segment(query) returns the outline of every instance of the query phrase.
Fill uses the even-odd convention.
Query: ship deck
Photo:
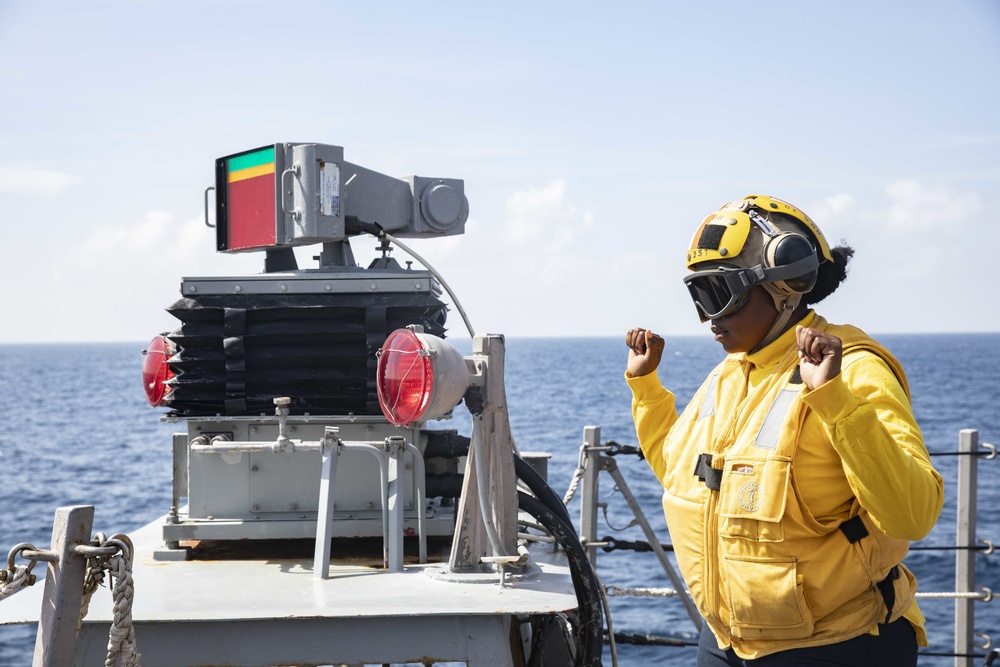
[[[267,546],[236,542],[223,545],[192,545],[193,560],[154,560],[154,551],[162,547],[162,518],[131,534],[135,547],[133,620],[143,667],[226,664],[252,666],[466,661],[474,665],[511,665],[511,618],[526,614],[553,614],[577,608],[568,567],[550,552],[535,561],[541,570],[535,577],[497,583],[442,580],[444,563],[419,564],[407,561],[402,572],[388,572],[373,566],[369,555],[338,552],[336,543],[328,579],[313,578],[311,544],[298,555],[295,543]],[[104,660],[112,614],[111,592],[104,586],[94,594],[78,640],[76,664],[97,664]],[[0,604],[0,624],[37,623],[41,606],[43,581]]]

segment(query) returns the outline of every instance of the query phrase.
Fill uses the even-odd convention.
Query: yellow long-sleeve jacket
[[[832,325],[811,311],[799,324],[827,331],[844,341],[842,373],[811,392],[800,380],[794,327],[759,352],[730,355],[714,369],[681,415],[676,412],[674,395],[662,387],[656,374],[627,379],[633,393],[632,409],[640,446],[664,488],[663,505],[677,561],[698,608],[723,649],[731,646],[740,658],[751,659],[791,648],[829,644],[877,630],[878,624],[904,616],[915,626],[920,644],[926,645],[923,616],[913,600],[917,581],[901,562],[911,541],[923,538],[935,524],[943,503],[943,481],[931,465],[910,404],[904,372],[890,352],[855,327]]]

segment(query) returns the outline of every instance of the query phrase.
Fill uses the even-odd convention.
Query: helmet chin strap
[[[751,354],[761,350],[775,340],[784,332],[801,300],[802,294],[787,295],[774,290],[770,284],[763,285],[772,298],[778,311],[778,315],[768,331],[758,344],[748,353]]]

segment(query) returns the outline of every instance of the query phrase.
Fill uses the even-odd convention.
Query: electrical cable
[[[558,496],[545,481],[537,470],[519,456],[514,455],[514,467],[516,476],[527,485],[531,492],[551,510],[557,514],[576,534],[573,524],[566,507]]]
[[[603,606],[599,596],[600,585],[584,549],[571,525],[567,525],[558,514],[537,498],[518,491],[518,502],[519,508],[534,517],[553,537],[564,550],[570,565],[570,572],[579,605],[580,616],[579,641],[577,667],[602,667],[604,624],[602,612]]]
[[[389,233],[382,230],[379,236],[383,237],[398,246],[423,265],[439,282],[451,298],[453,303],[461,316],[471,337],[475,338],[475,332],[465,311],[457,297],[441,274],[429,264],[429,262]]]
[[[367,233],[380,239],[384,239],[398,246],[423,265],[439,282],[451,298],[454,305],[459,312],[471,337],[475,338],[475,332],[467,315],[458,298],[440,273],[426,260],[412,249],[387,232],[377,223],[370,223],[358,220],[355,216],[347,216],[345,220],[345,230],[348,234],[355,233]]]

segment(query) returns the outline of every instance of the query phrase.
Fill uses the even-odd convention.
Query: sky
[[[409,243],[448,280],[477,331],[517,336],[618,336],[636,325],[668,335],[707,335],[683,286],[685,249],[700,220],[724,203],[753,193],[779,197],[808,212],[834,245],[845,241],[856,250],[848,280],[817,309],[832,321],[853,323],[873,333],[1000,332],[1000,298],[996,293],[1000,225],[992,208],[1000,199],[1000,2],[993,0],[846,2],[717,1],[460,3],[216,0],[89,2],[0,0],[0,282],[4,287],[0,342],[146,341],[178,324],[164,309],[176,300],[182,276],[257,274],[263,270],[262,254],[219,254],[203,218],[203,192],[213,183],[215,158],[279,141],[342,145],[346,160],[395,177],[417,176],[463,178],[471,212],[464,235]],[[352,244],[360,265],[375,256],[373,239],[359,238]],[[311,268],[317,247],[297,249],[300,267]],[[466,335],[457,312],[451,312],[451,335]]]

